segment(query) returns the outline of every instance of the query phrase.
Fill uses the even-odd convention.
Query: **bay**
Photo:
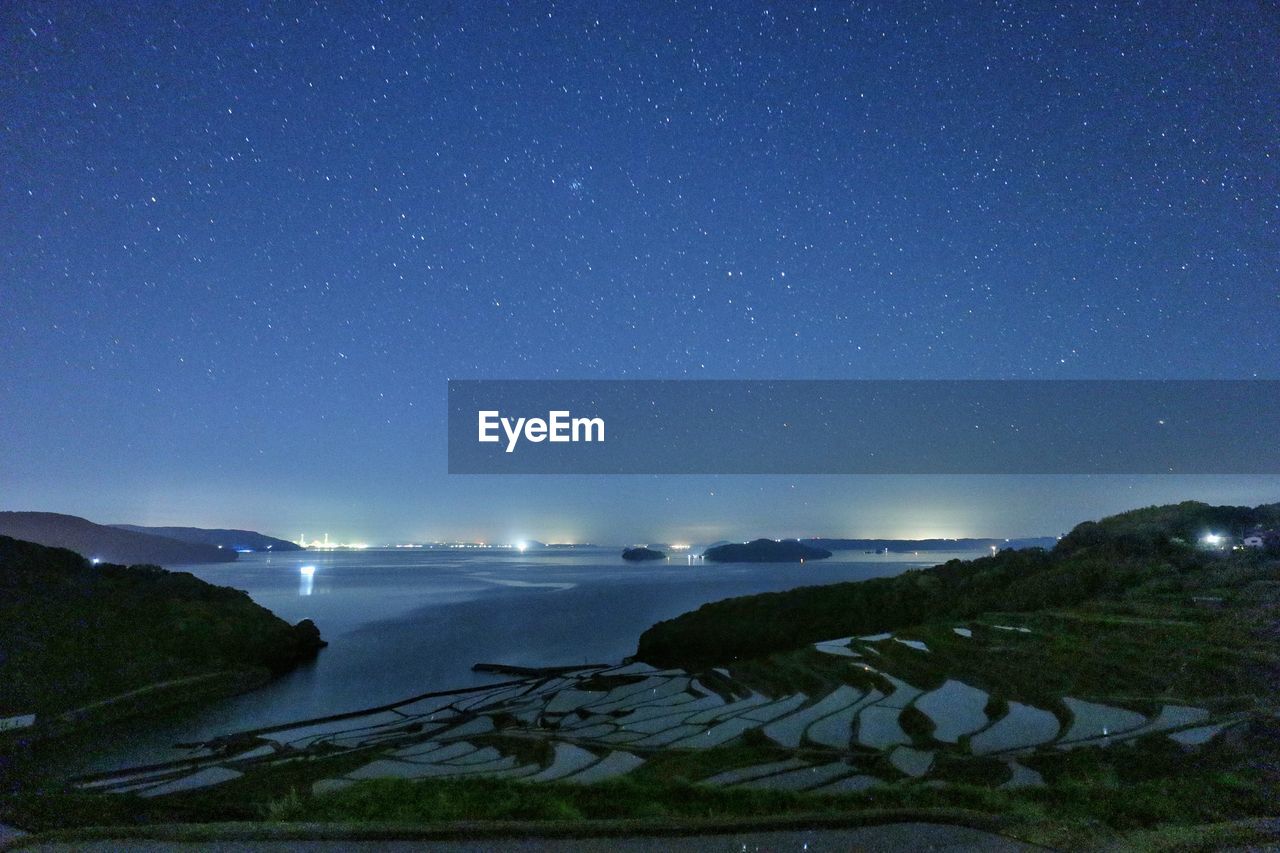
[[[83,755],[82,773],[179,758],[172,744],[203,740],[226,733],[387,704],[416,694],[496,682],[509,677],[471,671],[477,661],[528,666],[552,666],[616,662],[634,653],[640,633],[654,623],[728,597],[884,576],[978,554],[971,552],[932,552],[870,555],[859,552],[836,552],[831,559],[797,564],[716,564],[682,556],[639,564],[622,562],[617,548],[530,549],[413,549],[242,554],[237,563],[177,567],[212,583],[243,589],[257,602],[291,623],[312,618],[329,644],[314,661],[256,690],[120,736]]]

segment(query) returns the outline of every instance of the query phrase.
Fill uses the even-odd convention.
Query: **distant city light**
[[[323,540],[318,540],[310,542],[306,541],[305,534],[301,535],[296,542],[299,546],[311,550],[363,550],[370,547],[367,543],[359,542],[344,543],[331,541],[328,534],[326,533]]]

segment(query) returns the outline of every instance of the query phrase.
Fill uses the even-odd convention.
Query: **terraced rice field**
[[[837,673],[845,666],[854,683],[832,683],[820,691],[780,691],[736,674],[733,666],[695,673],[634,663],[526,679],[488,689],[425,697],[340,720],[307,721],[291,727],[248,733],[206,744],[181,763],[81,780],[77,787],[86,791],[156,797],[225,784],[279,763],[350,757],[349,768],[312,782],[315,793],[337,790],[367,779],[509,778],[533,785],[549,783],[590,784],[635,772],[656,756],[675,750],[693,754],[747,741],[773,750],[780,758],[707,773],[699,782],[711,786],[839,793],[915,779],[946,781],[937,776],[941,755],[995,758],[1008,769],[1002,785],[1016,787],[1044,784],[1038,773],[1017,760],[1037,749],[1089,748],[1149,736],[1169,737],[1187,749],[1201,748],[1238,719],[1183,705],[1166,705],[1154,716],[1129,708],[1064,695],[1052,709],[1021,701],[993,704],[987,692],[954,678],[926,690],[889,671],[890,649],[877,650],[878,645],[897,643],[899,655],[932,655],[926,643],[883,634],[821,641],[809,651]],[[977,643],[970,628],[952,628],[958,643]]]

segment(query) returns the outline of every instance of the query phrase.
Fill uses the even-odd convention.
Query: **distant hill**
[[[313,657],[323,643],[315,626],[306,620],[293,627],[255,603],[242,591],[210,584],[184,572],[171,572],[152,566],[94,565],[75,552],[0,536],[0,716],[10,713],[56,714],[135,691],[142,692],[98,707],[94,719],[113,718],[208,696],[208,690],[237,692]]]
[[[831,551],[802,543],[796,540],[775,540],[762,538],[746,543],[731,543],[710,548],[702,554],[704,559],[714,562],[800,562],[804,560],[817,560],[832,557]]]
[[[897,553],[921,551],[946,551],[987,550],[994,546],[1002,550],[1011,548],[1016,549],[1035,547],[1052,548],[1056,543],[1056,537],[1031,537],[1017,539],[987,538],[935,539],[906,540],[902,539],[867,539],[813,538],[800,540],[806,544],[835,551],[873,551],[884,550]]]
[[[136,532],[94,523],[79,517],[57,513],[37,512],[0,512],[0,536],[7,536],[51,547],[70,549],[91,559],[122,564],[145,564],[164,565],[227,562],[234,561],[238,556],[233,549],[204,544],[195,544],[157,535]]]
[[[304,549],[296,543],[269,536],[253,531],[234,529],[208,529],[192,527],[153,527],[124,524],[113,524],[113,528],[132,532],[164,537],[194,544],[212,545],[237,551],[299,551]]]

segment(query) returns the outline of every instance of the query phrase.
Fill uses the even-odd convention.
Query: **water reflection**
[[[312,619],[330,644],[314,661],[256,691],[214,703],[172,723],[139,731],[135,737],[83,756],[79,772],[163,761],[182,756],[171,745],[241,730],[391,703],[419,693],[491,683],[504,677],[474,672],[471,665],[480,661],[539,666],[617,661],[635,652],[638,637],[654,623],[728,597],[883,576],[978,553],[941,552],[870,557],[841,551],[829,560],[796,564],[719,564],[702,561],[656,561],[640,567],[623,562],[615,549],[584,549],[466,553],[428,549],[244,555],[234,563],[180,567],[208,581],[247,590],[255,601],[290,623]]]

